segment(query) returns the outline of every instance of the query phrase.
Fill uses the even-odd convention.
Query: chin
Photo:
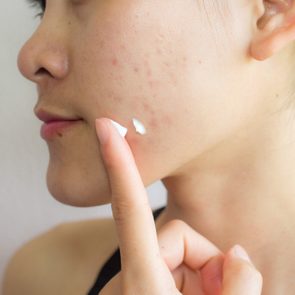
[[[102,205],[111,203],[111,195],[108,180],[106,176],[94,179],[90,177],[86,177],[81,175],[66,173],[67,174],[59,172],[49,167],[47,171],[46,181],[48,190],[53,197],[55,199],[61,203],[72,206],[79,207],[89,207]]]

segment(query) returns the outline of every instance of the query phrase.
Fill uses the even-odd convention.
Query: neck
[[[166,221],[176,218],[180,218],[219,247],[222,251],[226,251],[233,245],[239,243],[247,249],[255,264],[265,277],[272,277],[276,271],[278,276],[283,276],[282,272],[288,268],[281,267],[286,263],[295,270],[295,261],[290,261],[293,255],[295,244],[295,183],[293,177],[295,173],[295,140],[290,123],[290,114],[286,111],[277,116],[241,130],[229,140],[212,149],[206,154],[201,155],[171,176],[162,180],[168,192],[168,198],[167,207],[163,216]]]

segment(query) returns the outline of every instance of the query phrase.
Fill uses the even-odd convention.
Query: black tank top
[[[93,286],[90,290],[87,295],[98,295],[99,293],[110,280],[118,273],[119,273],[121,269],[120,252],[119,248],[118,248],[103,266]],[[163,210],[166,207],[161,207],[153,212],[154,219],[156,220],[156,219]]]

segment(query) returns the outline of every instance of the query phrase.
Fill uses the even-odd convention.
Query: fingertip
[[[254,265],[245,249],[240,245],[237,244],[232,247],[225,255],[223,270],[224,274],[227,273],[233,273],[237,274],[241,272],[244,273],[245,271],[252,272],[252,269],[255,269]]]

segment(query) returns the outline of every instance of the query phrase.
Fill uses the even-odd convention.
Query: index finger
[[[155,224],[145,188],[138,170],[131,150],[126,140],[118,132],[109,119],[105,118],[96,119],[96,128],[97,134],[100,140],[101,151],[106,169],[108,174],[111,190],[111,199],[113,216],[115,221],[118,235],[121,256],[122,270],[128,263],[128,269],[132,268],[137,272],[142,264],[146,270],[149,265],[155,267],[155,263],[159,263],[161,258],[159,249]]]

